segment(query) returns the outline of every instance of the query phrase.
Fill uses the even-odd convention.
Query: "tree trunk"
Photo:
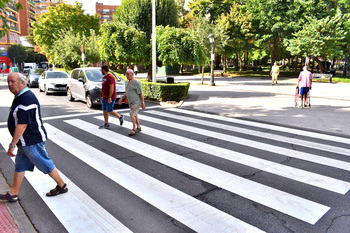
[[[204,82],[204,71],[205,65],[203,65],[202,68],[202,74],[201,83],[203,86]]]
[[[315,58],[315,60],[317,63],[319,67],[321,73],[325,73],[325,67],[323,63],[317,58]]]
[[[149,66],[147,77],[147,81],[150,82],[152,81],[152,62]]]

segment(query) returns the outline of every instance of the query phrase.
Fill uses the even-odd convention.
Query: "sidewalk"
[[[294,100],[295,90],[297,79],[279,78],[278,85],[271,85],[271,81],[266,79],[240,78],[233,78],[215,77],[215,86],[208,86],[209,78],[205,78],[205,85],[200,84],[200,76],[192,76],[190,80],[191,84],[188,97],[180,107],[200,111],[213,113],[231,117],[235,117],[287,126],[324,132],[350,137],[350,84],[320,83],[314,82],[312,86],[311,95],[311,103],[312,107],[303,109],[294,107]],[[175,82],[187,79],[184,77],[176,77]]]

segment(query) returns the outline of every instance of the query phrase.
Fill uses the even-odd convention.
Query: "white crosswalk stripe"
[[[335,192],[342,194],[344,194],[348,192],[350,188],[350,183],[306,171],[300,169],[294,168],[277,163],[257,158],[241,153],[200,142],[187,138],[182,137],[162,131],[143,126],[143,133],[161,139],[169,141],[176,144],[206,153],[222,158],[269,172],[291,179]],[[158,119],[142,116],[143,120],[154,121],[152,122],[158,121]],[[119,123],[119,119],[112,118],[109,122],[117,124]],[[132,128],[132,123],[126,122],[123,125]],[[103,117],[95,117],[103,121]]]
[[[304,139],[296,139],[300,132],[296,129],[190,111],[176,108],[164,109],[153,108],[139,113],[143,131],[134,137],[127,136],[124,128],[133,128],[129,118],[125,116],[123,128],[112,127],[108,130],[98,130],[103,117],[95,113],[58,116],[47,118],[45,126],[49,134],[49,140],[104,176],[152,206],[196,232],[263,232],[257,224],[249,223],[206,202],[200,200],[116,158],[109,152],[105,152],[90,145],[79,137],[79,131],[92,136],[98,142],[107,142],[116,148],[122,148],[133,156],[138,155],[179,172],[227,191],[308,224],[315,225],[332,207],[322,200],[314,197],[310,198],[286,191],[242,177],[198,161],[195,157],[183,156],[160,147],[154,141],[148,142],[144,137],[151,137],[191,151],[195,151],[221,161],[229,161],[240,166],[249,167],[263,171],[269,176],[277,176],[298,185],[333,195],[346,195],[350,188],[350,182],[312,171],[260,158],[256,153],[267,154],[274,158],[292,158],[301,162],[305,161],[335,169],[346,173],[350,171],[349,150],[350,140],[342,137],[310,132],[303,133]],[[47,176],[36,171],[25,175],[27,179],[63,225],[70,232],[131,232],[127,223],[117,219],[90,197],[76,184],[60,172],[69,187],[69,193],[53,198],[47,198],[45,194],[54,182]],[[254,151],[241,152],[202,142],[197,137],[209,137],[235,145],[254,149]],[[0,142],[5,148],[10,138],[6,129],[0,127],[0,135],[7,135],[0,138]],[[113,125],[119,125],[119,120],[112,117],[108,121]],[[288,149],[290,144],[298,146],[298,150]],[[281,136],[265,130],[281,132]],[[232,136],[237,134],[244,134],[248,137]],[[328,152],[336,156],[325,156]],[[60,120],[60,127],[54,125]],[[59,128],[69,128],[68,132]],[[264,139],[260,143],[257,138]],[[343,160],[335,159],[342,156]]]
[[[48,197],[44,194],[49,191],[48,188],[56,186],[55,182],[47,175],[45,175],[35,168],[33,172],[26,172],[25,176],[26,178],[56,216],[69,232],[108,232],[112,233],[116,232],[132,232],[106,211],[91,198],[85,194],[82,190],[67,177],[60,172],[60,175],[67,184],[69,190],[66,194],[55,197]],[[10,144],[10,135],[7,129],[1,128],[0,131],[0,135],[4,135],[0,138],[0,142],[6,151],[5,145]]]
[[[81,120],[67,120],[66,122],[72,125],[101,138],[105,138],[111,142],[116,143],[115,139],[118,135],[118,145],[130,149],[134,152],[180,171],[217,186],[267,206],[314,225],[329,209],[329,207],[283,192],[266,186],[240,177],[220,170],[185,158],[178,155],[125,136],[121,136],[111,131],[102,131],[97,129],[97,126]]]

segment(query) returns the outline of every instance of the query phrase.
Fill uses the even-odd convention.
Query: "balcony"
[[[37,20],[33,17],[30,17],[30,20],[35,21]]]
[[[35,7],[35,3],[29,0],[28,1],[28,3],[34,7]]]
[[[14,7],[12,4],[7,4],[7,7],[12,10],[15,11],[16,11],[15,5]]]
[[[12,15],[10,15],[7,17],[13,21],[18,22],[17,17]]]
[[[33,9],[29,9],[29,13],[30,12],[33,14],[35,14],[35,11]]]
[[[17,32],[19,32],[17,27],[13,26],[8,27],[11,28],[9,29]]]

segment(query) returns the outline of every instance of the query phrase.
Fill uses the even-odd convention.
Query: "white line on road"
[[[120,161],[57,129],[50,125],[45,125],[48,131],[54,136],[49,137],[52,141],[104,175],[130,191],[152,205],[196,231],[209,233],[214,232],[262,232],[257,228],[231,216],[186,194]],[[80,123],[85,123],[82,121],[68,121],[75,126],[80,128]],[[92,126],[89,123],[88,126],[92,131],[96,130],[102,134],[106,132],[98,131],[97,126]],[[114,133],[113,138],[116,138]]]
[[[78,119],[74,120],[67,120],[65,121],[73,126],[99,137],[109,141],[127,149],[158,162],[182,172],[214,185],[271,208],[311,224],[315,224],[330,208],[330,207],[272,188],[243,178],[215,168],[206,165],[180,156],[176,154],[167,151],[147,144],[136,140],[127,136],[123,136],[108,130],[99,130],[97,126],[87,122]]]
[[[350,187],[350,183],[329,177],[291,167],[281,164],[258,158],[234,151],[194,140],[151,128],[146,126],[142,126],[142,133],[189,148],[214,156],[225,159],[261,170],[269,172],[290,179],[301,182],[341,194],[346,194]],[[112,123],[118,124],[119,120],[115,118],[111,118],[108,120]],[[124,121],[124,126],[132,128],[132,123]],[[102,116],[94,118],[101,120],[104,120]],[[144,115],[141,119],[145,119]],[[154,120],[155,123],[158,120]]]

